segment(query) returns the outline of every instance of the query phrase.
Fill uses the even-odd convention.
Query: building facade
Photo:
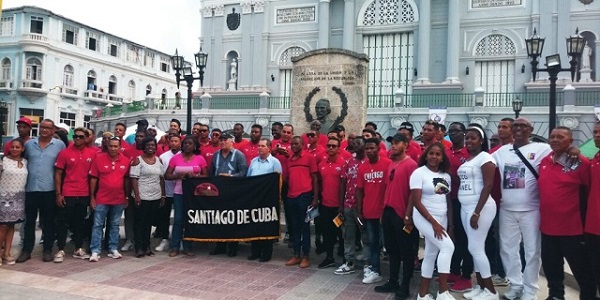
[[[33,120],[33,135],[37,136],[37,125],[43,118],[49,118],[57,122],[64,122],[73,128],[81,126],[88,127],[92,118],[109,110],[125,105],[134,108],[144,104],[146,97],[160,98],[173,97],[177,89],[171,71],[170,55],[144,46],[61,16],[46,9],[30,6],[3,10],[0,22],[0,62],[2,69],[0,80],[0,98],[7,108],[2,115],[2,120],[5,140],[16,134],[15,121],[25,115]]]

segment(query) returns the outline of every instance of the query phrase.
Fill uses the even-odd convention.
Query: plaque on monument
[[[366,118],[367,84],[368,59],[366,55],[342,49],[329,48],[314,50],[291,58],[293,64],[291,114],[291,123],[295,128],[295,133],[299,135],[309,130],[309,123],[314,120],[318,120],[322,123],[321,130],[325,134],[337,125],[343,124],[347,133],[360,133]]]

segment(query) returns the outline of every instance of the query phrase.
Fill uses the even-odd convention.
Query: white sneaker
[[[507,286],[509,285],[509,281],[504,277],[500,277],[499,275],[495,274],[492,277],[492,281],[495,287],[496,286]]]
[[[378,272],[375,272],[371,270],[367,275],[365,275],[362,281],[363,284],[369,284],[376,283],[382,281],[382,278]]]
[[[100,257],[99,253],[92,253],[92,254],[89,259],[90,262],[98,262],[100,258]]]
[[[438,297],[437,295],[436,300],[456,300],[450,293],[447,289],[447,291],[443,293],[439,293],[438,291]]]
[[[371,272],[372,272],[371,267],[370,265],[365,265],[363,268],[363,278],[367,277]]]
[[[62,263],[64,260],[65,252],[63,250],[59,250],[54,256],[53,262],[56,263]]]
[[[169,241],[166,239],[162,239],[160,243],[155,249],[155,251],[160,251],[158,252],[164,251],[164,250],[169,248]]]
[[[522,293],[522,289],[520,288],[509,288],[509,290],[503,294],[503,297],[510,300],[513,300],[521,297]]]
[[[463,294],[463,298],[468,299],[473,299],[478,295],[483,292],[483,290],[479,285],[475,285],[471,291]]]
[[[82,248],[80,248],[76,250],[73,255],[74,258],[84,259],[88,259],[90,256],[90,255],[86,253],[86,251]]]
[[[339,275],[345,275],[354,273],[354,265],[352,264],[343,263],[339,268],[334,271],[334,274]]]
[[[497,292],[495,293],[493,293],[486,288],[485,289],[472,299],[473,300],[498,300],[499,298],[499,296]]]
[[[520,300],[537,300],[537,296],[536,295],[528,294],[530,293],[525,293],[521,296]]]
[[[122,258],[122,255],[116,250],[114,250],[108,253],[108,257],[110,257],[114,259],[118,259]]]
[[[426,296],[420,297],[419,293],[418,292],[417,295],[417,300],[435,300],[435,298],[434,298],[429,294],[424,295]]]
[[[127,240],[126,240],[125,244],[122,246],[121,251],[128,251],[133,247],[133,243],[131,241]]]

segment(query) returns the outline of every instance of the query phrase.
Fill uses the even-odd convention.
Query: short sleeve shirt
[[[410,181],[410,189],[413,190],[418,189],[422,190],[422,194],[421,201],[429,213],[437,215],[445,215],[447,212],[447,202],[445,194],[439,194],[435,192],[435,186],[439,183],[443,183],[450,187],[451,185],[451,179],[449,174],[442,172],[434,172],[428,169],[427,166],[422,166],[415,170],[411,176]]]
[[[163,174],[165,173],[167,168],[168,168],[171,158],[175,156],[177,154],[182,153],[179,151],[178,153],[174,153],[170,150],[160,155],[160,159],[162,160],[163,166]],[[174,194],[175,180],[166,180],[165,178],[165,195],[168,197],[173,197]]]
[[[173,174],[186,173],[190,173],[200,174],[203,167],[207,167],[206,162],[201,155],[194,155],[190,161],[185,161],[181,152],[171,158],[169,162],[169,166],[174,168]],[[183,195],[182,186],[182,180],[178,178],[175,182],[174,190],[174,194]]]
[[[354,158],[352,158],[346,161],[342,174],[342,178],[346,181],[346,187],[344,203],[344,208],[352,208],[356,206],[356,190],[358,182],[358,170],[360,166],[366,162],[366,157],[361,160]]]
[[[53,138],[44,149],[40,148],[39,139],[36,138],[25,143],[25,158],[27,158],[29,162],[27,166],[28,170],[28,176],[26,188],[26,192],[40,192],[53,191],[55,190],[54,181],[54,164],[59,153],[65,148],[65,144],[60,140]]]
[[[458,177],[460,180],[459,184],[455,185],[453,180],[453,187],[457,185],[458,191],[458,198],[462,206],[475,207],[479,201],[480,196],[483,186],[484,181],[481,167],[485,164],[489,162],[493,163],[495,166],[495,162],[492,156],[486,152],[481,151],[478,155],[460,166],[457,171]],[[493,200],[490,195],[488,200]]]
[[[313,191],[312,182],[312,174],[318,173],[316,159],[312,155],[302,152],[298,157],[291,156],[288,162],[288,198],[296,198],[304,193],[311,192]]]
[[[321,182],[321,195],[322,205],[329,207],[339,207],[340,190],[342,179],[342,174],[345,162],[341,156],[337,155],[334,160],[327,159],[320,162],[318,166]]]
[[[121,154],[113,161],[107,153],[98,153],[92,164],[89,172],[90,176],[98,178],[98,184],[95,197],[96,201],[96,204],[111,205],[120,205],[126,203],[125,196],[125,180],[128,180],[130,167],[130,160],[125,156]]]
[[[417,163],[408,156],[403,161],[394,161],[389,165],[388,180],[384,200],[384,206],[391,207],[395,211],[397,215],[403,218],[405,217],[406,209],[409,199],[410,194],[409,181],[412,174],[417,167]]]
[[[358,168],[358,178],[357,187],[363,189],[363,205],[362,210],[363,216],[367,219],[377,219],[382,216],[384,205],[384,200],[388,177],[389,167],[391,163],[391,160],[384,157],[379,157],[379,160],[375,164],[371,164],[368,160]]]
[[[97,153],[97,152],[92,149],[84,146],[81,151],[73,145],[71,145],[60,152],[54,164],[55,168],[63,170],[63,177],[61,191],[60,191],[63,196],[70,197],[89,197],[89,183],[88,176],[93,160]]]
[[[591,162],[590,171],[590,183],[597,183],[595,184],[589,184],[590,188],[588,196],[588,203],[586,215],[586,222],[584,231],[591,234],[600,235],[600,218],[597,216],[600,216],[600,184],[596,184],[600,181],[600,151],[594,157]]]

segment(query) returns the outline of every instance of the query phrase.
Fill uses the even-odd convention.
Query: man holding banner
[[[261,175],[265,174],[276,173],[282,174],[282,170],[281,163],[271,155],[271,141],[267,138],[261,138],[258,143],[258,148],[259,156],[252,159],[247,173],[248,177]],[[251,242],[251,255],[247,258],[250,260],[254,260],[259,259],[260,262],[266,262],[270,260],[273,252],[273,240],[258,240]]]

